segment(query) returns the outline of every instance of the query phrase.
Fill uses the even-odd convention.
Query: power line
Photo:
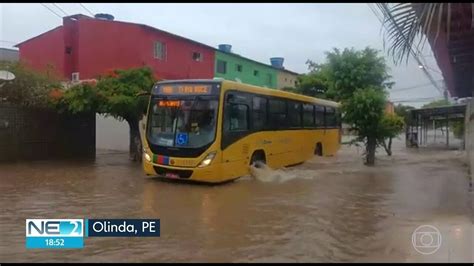
[[[68,14],[61,8],[56,4],[54,3],[52,3],[55,7],[59,9],[61,12],[65,14],[65,16],[68,16]]]
[[[391,100],[393,99],[389,100],[394,103],[405,102],[423,102],[435,100],[441,99],[443,98],[437,97],[425,97],[421,98],[405,99]]]
[[[80,4],[82,8],[83,7],[87,12],[93,16],[94,16],[94,13],[92,12],[83,5],[84,4],[79,3],[79,6]]]
[[[9,43],[16,44],[17,42],[10,41],[6,40],[0,40],[0,42]]]
[[[377,5],[382,8],[385,12],[385,16],[388,16],[394,23],[396,28],[401,36],[406,40],[405,36],[401,30],[398,24],[395,23],[395,20],[391,14],[387,3],[378,3]],[[443,91],[434,80],[434,79],[428,71],[424,68],[422,68],[422,70],[435,87],[440,93],[443,93]],[[423,65],[423,64],[415,52],[413,48],[414,47],[410,47],[409,53],[411,54],[418,63],[419,65]],[[418,54],[421,54],[421,51],[419,51],[418,47],[415,47],[416,51],[417,50]],[[385,27],[385,23],[382,22],[383,27],[387,28]]]
[[[61,16],[55,12],[47,6],[45,4],[41,3],[40,4],[46,8],[51,12],[57,16],[62,19],[62,16]]]
[[[390,92],[395,92],[408,90],[413,89],[424,87],[432,85],[432,83],[430,82],[428,83],[420,84],[408,87],[396,89],[392,89],[388,91]],[[438,82],[440,82],[443,80],[438,80]]]

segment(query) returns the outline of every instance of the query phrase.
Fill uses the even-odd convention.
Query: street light
[[[420,64],[417,66],[421,69],[425,69],[430,70],[437,73],[442,75],[442,73],[434,69],[424,65]]]

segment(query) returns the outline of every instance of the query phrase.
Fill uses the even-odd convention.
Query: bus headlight
[[[149,154],[145,152],[144,155],[144,156],[146,160],[146,161],[151,162],[151,158]]]
[[[211,163],[214,158],[216,154],[215,150],[214,152],[210,152],[201,162],[198,166],[199,167],[203,167],[207,166]]]

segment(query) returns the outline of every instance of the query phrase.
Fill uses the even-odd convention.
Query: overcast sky
[[[84,8],[78,3],[45,4],[51,11],[39,3],[13,4],[0,4],[0,46],[10,48],[17,43],[40,34],[62,24],[62,19],[56,15],[64,16],[63,10],[68,15],[80,13],[90,15],[86,8],[93,13],[108,13],[113,15],[116,20],[146,24],[167,31],[216,47],[221,43],[230,43],[235,53],[269,64],[269,57],[280,56],[285,58],[284,65],[287,69],[302,73],[307,73],[306,61],[310,59],[321,63],[325,57],[324,52],[336,47],[341,49],[353,47],[357,49],[362,49],[368,46],[378,49],[385,55],[383,48],[383,36],[381,32],[381,24],[367,4],[230,4],[133,4],[119,3],[113,4],[87,3],[83,4]],[[391,68],[391,73],[396,84],[391,93],[391,99],[396,102],[400,100],[408,100],[407,104],[417,106],[443,96],[434,86],[429,85],[429,80],[412,59],[408,65],[394,66],[390,57],[385,56]],[[428,44],[422,53],[432,76],[437,80],[441,80],[442,76]],[[421,98],[426,100],[419,102],[410,102]],[[418,85],[426,85],[415,89],[409,89]]]

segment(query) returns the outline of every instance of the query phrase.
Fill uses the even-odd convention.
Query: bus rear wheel
[[[322,156],[323,156],[323,148],[322,143],[318,142],[316,145],[315,152],[314,151],[315,155]]]
[[[261,168],[263,164],[266,164],[266,159],[265,154],[263,151],[259,150],[260,151],[255,151],[252,155],[250,162],[250,165],[252,165],[257,168]]]

